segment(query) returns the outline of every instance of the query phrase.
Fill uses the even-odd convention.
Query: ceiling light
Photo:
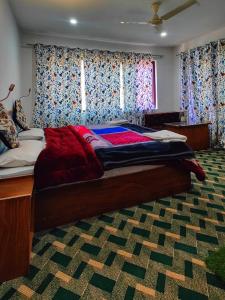
[[[126,23],[122,21],[119,23],[123,24]]]
[[[71,20],[70,18],[70,23],[73,25],[75,25],[79,22],[75,19],[73,17]]]
[[[166,37],[167,36],[167,32],[164,31],[160,33],[161,38],[162,37]]]

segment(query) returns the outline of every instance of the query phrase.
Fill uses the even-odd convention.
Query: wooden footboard
[[[104,178],[94,181],[74,184],[63,186],[41,191],[34,193],[34,198],[35,210],[34,221],[35,231],[39,231],[72,222],[79,219],[86,218],[98,215],[102,213],[136,205],[143,202],[148,202],[159,198],[184,192],[190,189],[191,185],[190,173],[182,169],[166,166],[159,166],[150,170],[146,170],[139,172],[128,174],[124,174],[114,177]]]

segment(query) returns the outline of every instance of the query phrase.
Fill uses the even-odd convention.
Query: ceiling
[[[50,35],[58,35],[76,39],[77,38],[124,43],[153,45],[158,46],[173,46],[178,45],[185,41],[192,39],[225,26],[225,0],[199,0],[199,5],[195,5],[164,23],[164,29],[169,35],[165,38],[161,38],[150,25],[146,25],[120,24],[121,21],[148,21],[151,15],[150,6],[152,0],[9,0],[13,12],[22,31],[32,33]],[[184,0],[164,0],[159,12],[159,16],[181,4],[184,3]],[[69,25],[69,19],[73,17],[78,20],[78,24],[74,26]]]

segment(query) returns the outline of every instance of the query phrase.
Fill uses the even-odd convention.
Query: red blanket
[[[56,128],[49,128],[45,129],[46,147],[40,154],[36,163],[34,173],[35,171],[35,185],[38,189],[56,185],[80,181],[85,181],[100,178],[104,172],[102,166],[90,144],[82,137],[82,126],[66,126],[68,127]]]

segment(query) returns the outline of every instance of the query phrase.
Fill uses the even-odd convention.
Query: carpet
[[[0,284],[0,299],[52,299],[56,300],[91,299],[163,299],[170,300],[177,299],[186,300],[225,299],[225,284],[206,268],[204,261],[205,257],[212,251],[225,244],[225,151],[201,151],[196,153],[197,157],[207,173],[207,179],[204,183],[198,182],[193,176],[192,180],[193,186],[189,192],[147,203],[71,224],[67,226],[60,227],[35,235],[33,242],[32,258],[28,276]]]

